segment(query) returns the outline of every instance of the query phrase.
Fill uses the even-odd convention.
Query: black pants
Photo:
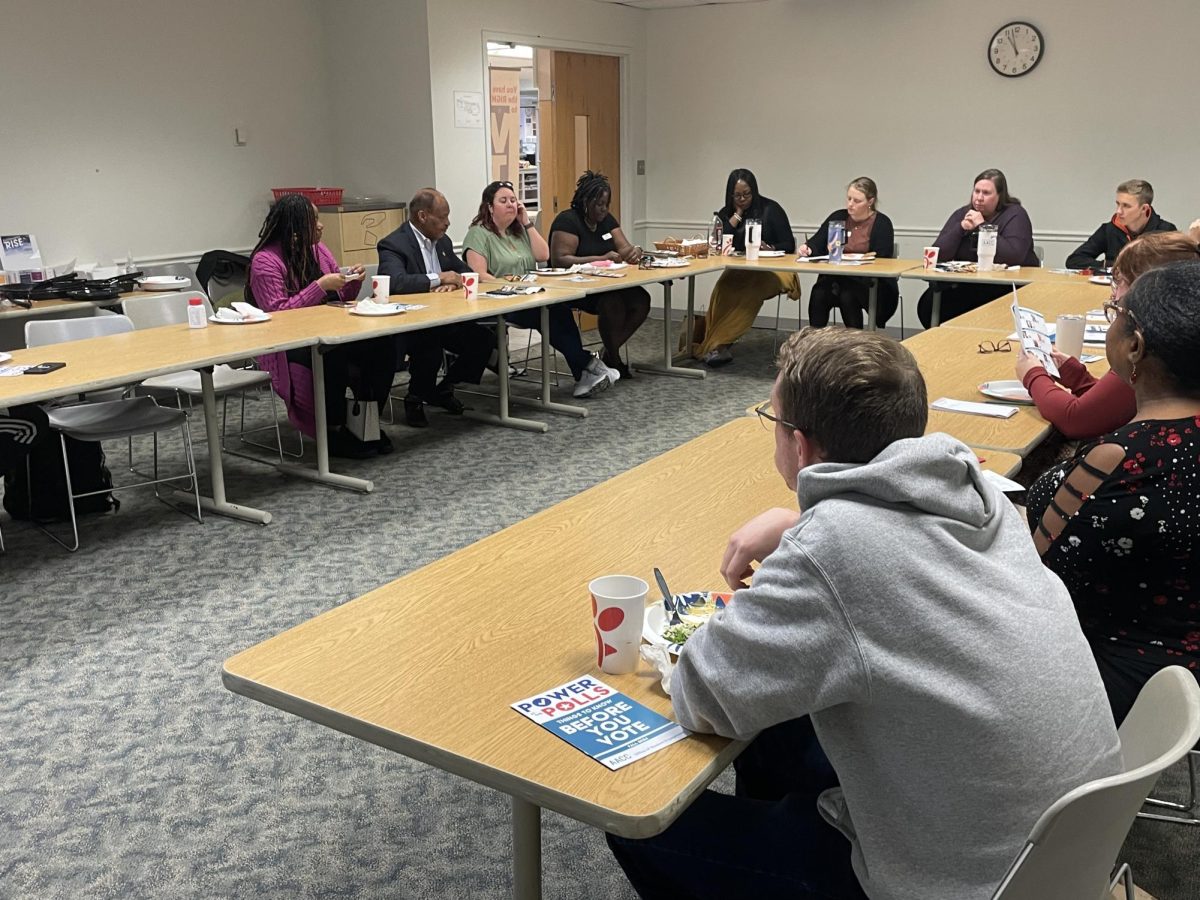
[[[869,279],[834,275],[820,275],[811,291],[808,309],[808,323],[816,328],[828,326],[830,312],[835,306],[840,309],[843,322],[848,327],[862,329],[864,320],[863,313],[869,309]],[[898,308],[899,294],[896,282],[892,279],[879,279],[877,283],[877,305],[875,321],[876,327],[882,329]]]
[[[1105,638],[1088,638],[1111,706],[1115,723],[1120,726],[1132,707],[1144,685],[1164,664],[1158,661],[1152,662],[1121,655],[1107,650]],[[1185,658],[1176,664],[1186,666],[1189,661]]]
[[[766,729],[735,762],[737,777],[735,797],[706,791],[665,832],[639,841],[608,835],[608,843],[635,890],[645,900],[691,900],[745,897],[763,900],[774,898],[821,898],[825,900],[866,900],[850,864],[851,845],[845,837],[821,818],[816,805],[817,796],[839,782],[816,737],[807,716]]]
[[[349,388],[357,400],[376,401],[381,412],[387,401],[396,369],[395,341],[393,337],[387,336],[330,347],[323,355],[325,390],[325,410],[328,430],[333,430],[344,425],[346,420],[346,392]],[[288,360],[311,369],[311,347],[286,351]]]
[[[943,323],[1011,292],[1011,286],[1002,284],[967,284],[942,282],[939,286],[941,297],[939,322]],[[934,286],[932,285],[922,293],[918,303],[918,316],[924,328],[931,328]]]
[[[426,400],[432,399],[437,389],[436,379],[443,360],[443,353],[447,351],[456,356],[447,371],[445,382],[449,387],[457,383],[479,384],[496,341],[494,330],[483,325],[471,322],[436,327],[399,335],[397,339],[408,356],[410,377],[409,395]]]
[[[548,336],[551,346],[563,355],[576,381],[580,378],[584,369],[591,360],[592,355],[584,349],[580,332],[571,311],[570,301],[548,306],[549,316]],[[540,309],[528,309],[505,314],[505,319],[521,328],[540,330]]]

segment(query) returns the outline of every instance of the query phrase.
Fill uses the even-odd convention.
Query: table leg
[[[540,808],[534,804],[514,796],[512,802],[513,897],[517,900],[541,900],[541,851]]]
[[[940,326],[940,309],[942,298],[942,290],[935,281],[931,286],[933,290],[931,306],[931,323],[930,328]]]
[[[329,466],[328,437],[328,427],[325,409],[325,387],[323,358],[320,344],[315,344],[312,348],[312,368],[314,383],[314,393],[317,465],[315,470],[301,465],[283,464],[276,467],[286,474],[336,487],[363,492],[370,492],[374,489],[372,481],[331,472]]]
[[[871,277],[868,281],[868,300],[867,321],[865,324],[865,330],[870,331],[876,331],[876,319],[878,299],[878,279]]]
[[[542,358],[541,397],[531,398],[516,396],[509,398],[513,403],[578,417],[588,417],[588,410],[584,407],[560,403],[550,400],[550,366],[553,361],[548,335],[549,325],[549,306],[542,306],[540,310],[540,325]]]
[[[504,319],[501,315],[497,320],[497,367],[499,378],[499,414],[494,414],[473,410],[467,411],[465,415],[476,420],[511,428],[541,433],[548,431],[548,425],[542,422],[510,416],[510,390],[508,340]],[[548,381],[548,374],[544,365],[543,381]],[[547,340],[543,334],[543,341]]]
[[[649,364],[638,364],[633,367],[639,372],[693,378],[705,378],[707,374],[704,370],[674,366],[674,351],[672,347],[672,282],[662,282],[664,295],[663,344],[663,361],[661,365]],[[685,341],[690,345],[691,335],[691,323],[694,317],[694,276],[690,276],[689,284],[687,314],[685,318],[685,327],[689,329],[686,333]]]
[[[211,368],[201,368],[200,373],[206,436],[208,443],[210,484],[212,496],[200,496],[200,504],[204,511],[265,525],[271,521],[272,515],[268,512],[228,502],[226,498],[223,470],[222,445],[217,413],[215,393]]]

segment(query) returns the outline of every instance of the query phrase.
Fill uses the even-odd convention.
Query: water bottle
[[[204,303],[203,299],[198,297],[194,297],[188,300],[187,316],[189,328],[205,328],[208,324],[208,320],[205,314]]]
[[[722,223],[719,212],[714,212],[712,222],[710,226],[708,242],[709,246],[709,255],[713,257],[720,255],[722,249],[723,229]]]
[[[828,239],[827,244],[829,263],[834,264],[841,263],[843,256],[843,250],[845,238],[845,223],[838,221],[829,223]]]
[[[997,226],[990,224],[979,225],[978,232],[977,256],[978,260],[977,270],[981,272],[993,271],[994,262],[997,245],[998,231]]]

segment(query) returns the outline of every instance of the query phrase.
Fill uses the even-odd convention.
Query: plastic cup
[[[626,575],[608,575],[593,580],[589,585],[597,652],[597,663],[601,671],[608,674],[630,674],[638,668],[639,651],[648,585],[643,579]]]
[[[467,301],[476,300],[478,296],[479,278],[478,273],[472,271],[461,274],[461,278]]]
[[[1078,359],[1082,355],[1085,330],[1085,317],[1078,315],[1058,315],[1056,323],[1055,346],[1058,351]]]
[[[923,270],[929,270],[935,269],[938,263],[939,253],[939,248],[935,246],[931,247],[925,247],[923,253]]]
[[[390,295],[390,276],[382,275],[372,276],[372,292],[371,299],[377,302],[387,302]]]

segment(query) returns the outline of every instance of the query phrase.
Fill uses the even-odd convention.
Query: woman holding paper
[[[712,292],[705,317],[697,322],[697,332],[693,336],[692,355],[713,368],[733,361],[731,345],[748,331],[765,301],[785,291],[791,299],[800,300],[800,286],[795,274],[747,269],[726,269],[719,278]],[[795,253],[796,246],[787,215],[779,203],[761,195],[754,175],[749,169],[735,169],[728,175],[724,205],[718,212],[725,235],[732,235],[733,251],[745,252],[745,220],[757,219],[762,222],[761,249]]]
[[[1034,251],[1031,220],[1018,199],[1010,195],[1004,173],[997,169],[986,169],[975,178],[970,203],[952,212],[934,243],[939,249],[939,262],[956,261],[978,262],[979,227],[988,223],[996,228],[997,236],[994,263],[1003,266],[1041,266]],[[940,321],[944,322],[1005,294],[1011,289],[1007,284],[983,284],[943,283],[937,288],[941,294]],[[931,285],[921,296],[918,305],[918,317],[926,329],[931,326],[934,289]]]
[[[316,207],[300,194],[286,194],[271,205],[252,254],[245,300],[267,312],[319,305],[331,298],[353,303],[358,293],[364,267],[352,266],[348,276],[342,274],[333,255],[319,239],[323,230]],[[358,341],[333,348],[324,354],[325,408],[329,453],[340,457],[363,458],[392,452],[391,440],[381,431],[379,441],[363,442],[346,428],[346,390],[350,387],[356,400],[376,401],[381,411],[387,401],[395,371],[395,341],[391,336]],[[260,366],[271,374],[273,388],[284,401],[291,423],[304,434],[315,437],[315,394],[309,347],[259,357]]]
[[[811,243],[802,244],[799,249],[800,258],[822,254],[827,246],[830,222],[842,222],[845,228],[844,253],[871,254],[879,258],[895,258],[894,230],[890,218],[877,210],[877,187],[872,179],[864,176],[855,179],[847,186],[845,208],[832,211],[812,237]],[[840,309],[845,326],[862,329],[863,325],[863,312],[869,309],[869,279],[823,274],[818,277],[810,295],[808,310],[808,323],[815,327],[826,327],[831,310],[835,305]],[[899,304],[898,282],[894,279],[880,279],[877,288],[876,327],[882,329]]]
[[[1133,390],[1136,406],[1133,421],[1082,447],[1073,459],[1048,471],[1029,489],[1027,512],[1034,540],[1046,566],[1059,575],[1070,592],[1084,633],[1091,646],[1118,725],[1122,721],[1144,683],[1162,666],[1181,665],[1200,673],[1200,578],[1192,565],[1200,546],[1200,357],[1200,261],[1172,263],[1146,272],[1121,298],[1104,304],[1110,321],[1105,350],[1113,371]]]
[[[538,232],[523,204],[518,199],[510,182],[494,181],[484,189],[479,209],[463,241],[464,257],[467,264],[482,277],[499,277],[524,274],[535,269],[537,262],[545,262],[550,254],[548,245]],[[574,398],[591,397],[616,383],[621,376],[617,371],[606,366],[598,357],[583,348],[581,336],[568,301],[549,306],[548,338],[551,345],[563,355],[575,379]],[[540,329],[539,309],[529,309],[505,314],[505,318],[522,328]]]
[[[1052,355],[1060,373],[1056,381],[1032,355],[1022,352],[1016,360],[1016,374],[1029,392],[1040,413],[1068,439],[1091,440],[1130,421],[1136,412],[1134,392],[1112,369],[1097,380],[1078,359],[1056,352]],[[1135,239],[1121,250],[1112,269],[1112,300],[1119,303],[1136,280],[1148,270],[1172,262],[1198,259],[1198,242],[1179,232],[1154,232]]]

